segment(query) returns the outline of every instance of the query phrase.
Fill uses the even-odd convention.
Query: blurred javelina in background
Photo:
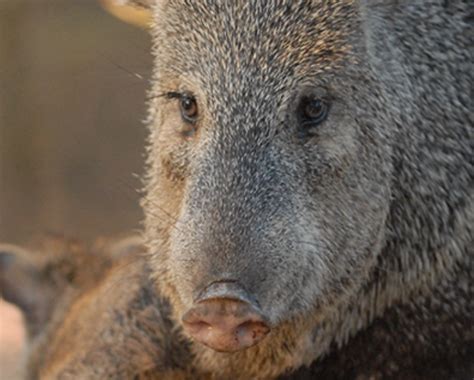
[[[177,360],[185,358],[186,346],[180,348],[180,338],[170,330],[171,322],[166,317],[169,306],[153,293],[149,278],[149,272],[142,256],[144,248],[137,236],[117,240],[99,239],[91,246],[58,236],[45,237],[34,249],[22,249],[9,245],[0,245],[0,288],[5,299],[19,306],[25,318],[29,342],[22,372],[24,379],[49,379],[58,378],[81,379],[141,379],[156,378],[156,373],[166,373],[166,368],[176,367],[166,351],[172,351]]]

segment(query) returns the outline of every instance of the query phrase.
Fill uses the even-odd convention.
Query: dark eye
[[[316,126],[323,122],[326,118],[329,110],[329,106],[327,102],[321,99],[305,97],[302,100],[298,110],[299,115],[302,126],[307,127],[311,127]]]
[[[187,95],[183,95],[180,99],[180,108],[182,117],[185,122],[191,123],[195,123],[197,119],[198,113],[198,107],[195,98]]]

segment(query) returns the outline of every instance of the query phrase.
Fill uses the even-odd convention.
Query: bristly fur
[[[239,279],[257,298],[276,326],[271,335],[256,347],[232,355],[217,353],[194,344],[197,366],[228,378],[270,378],[351,346],[351,339],[381,320],[390,324],[381,343],[390,346],[404,335],[407,352],[419,359],[466,357],[472,337],[472,298],[473,182],[472,57],[472,12],[467,1],[370,2],[346,1],[193,2],[157,1],[153,34],[156,69],[152,95],[172,90],[193,92],[198,101],[202,118],[192,141],[179,137],[180,121],[176,106],[156,97],[151,104],[147,197],[143,204],[147,213],[146,230],[152,266],[159,291],[171,300],[176,324],[199,288],[223,275]],[[298,125],[292,115],[303,93],[333,98],[330,116],[311,139],[297,140]],[[373,372],[373,376],[401,376],[401,356],[392,355],[393,365]],[[436,321],[460,319],[455,328]],[[426,350],[417,355],[408,347],[419,347],[421,341]]]

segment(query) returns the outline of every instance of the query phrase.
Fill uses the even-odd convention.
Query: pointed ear
[[[151,16],[151,10],[156,0],[100,0],[101,3],[106,10],[118,18],[124,21],[141,27],[146,28],[150,25],[152,17]]]
[[[53,291],[51,284],[44,280],[41,265],[37,260],[34,253],[18,246],[7,244],[0,244],[0,295],[7,301],[19,307],[23,313],[29,331],[34,334],[41,327],[49,312]]]

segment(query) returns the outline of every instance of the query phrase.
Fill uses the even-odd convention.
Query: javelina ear
[[[151,9],[156,1],[157,0],[100,0],[101,3],[108,12],[120,19],[126,22],[145,28],[149,26],[151,21]]]
[[[36,334],[41,328],[49,313],[52,291],[50,284],[44,280],[40,265],[34,259],[34,253],[23,248],[8,244],[0,244],[0,295],[7,301],[19,307],[22,311],[30,334]]]

